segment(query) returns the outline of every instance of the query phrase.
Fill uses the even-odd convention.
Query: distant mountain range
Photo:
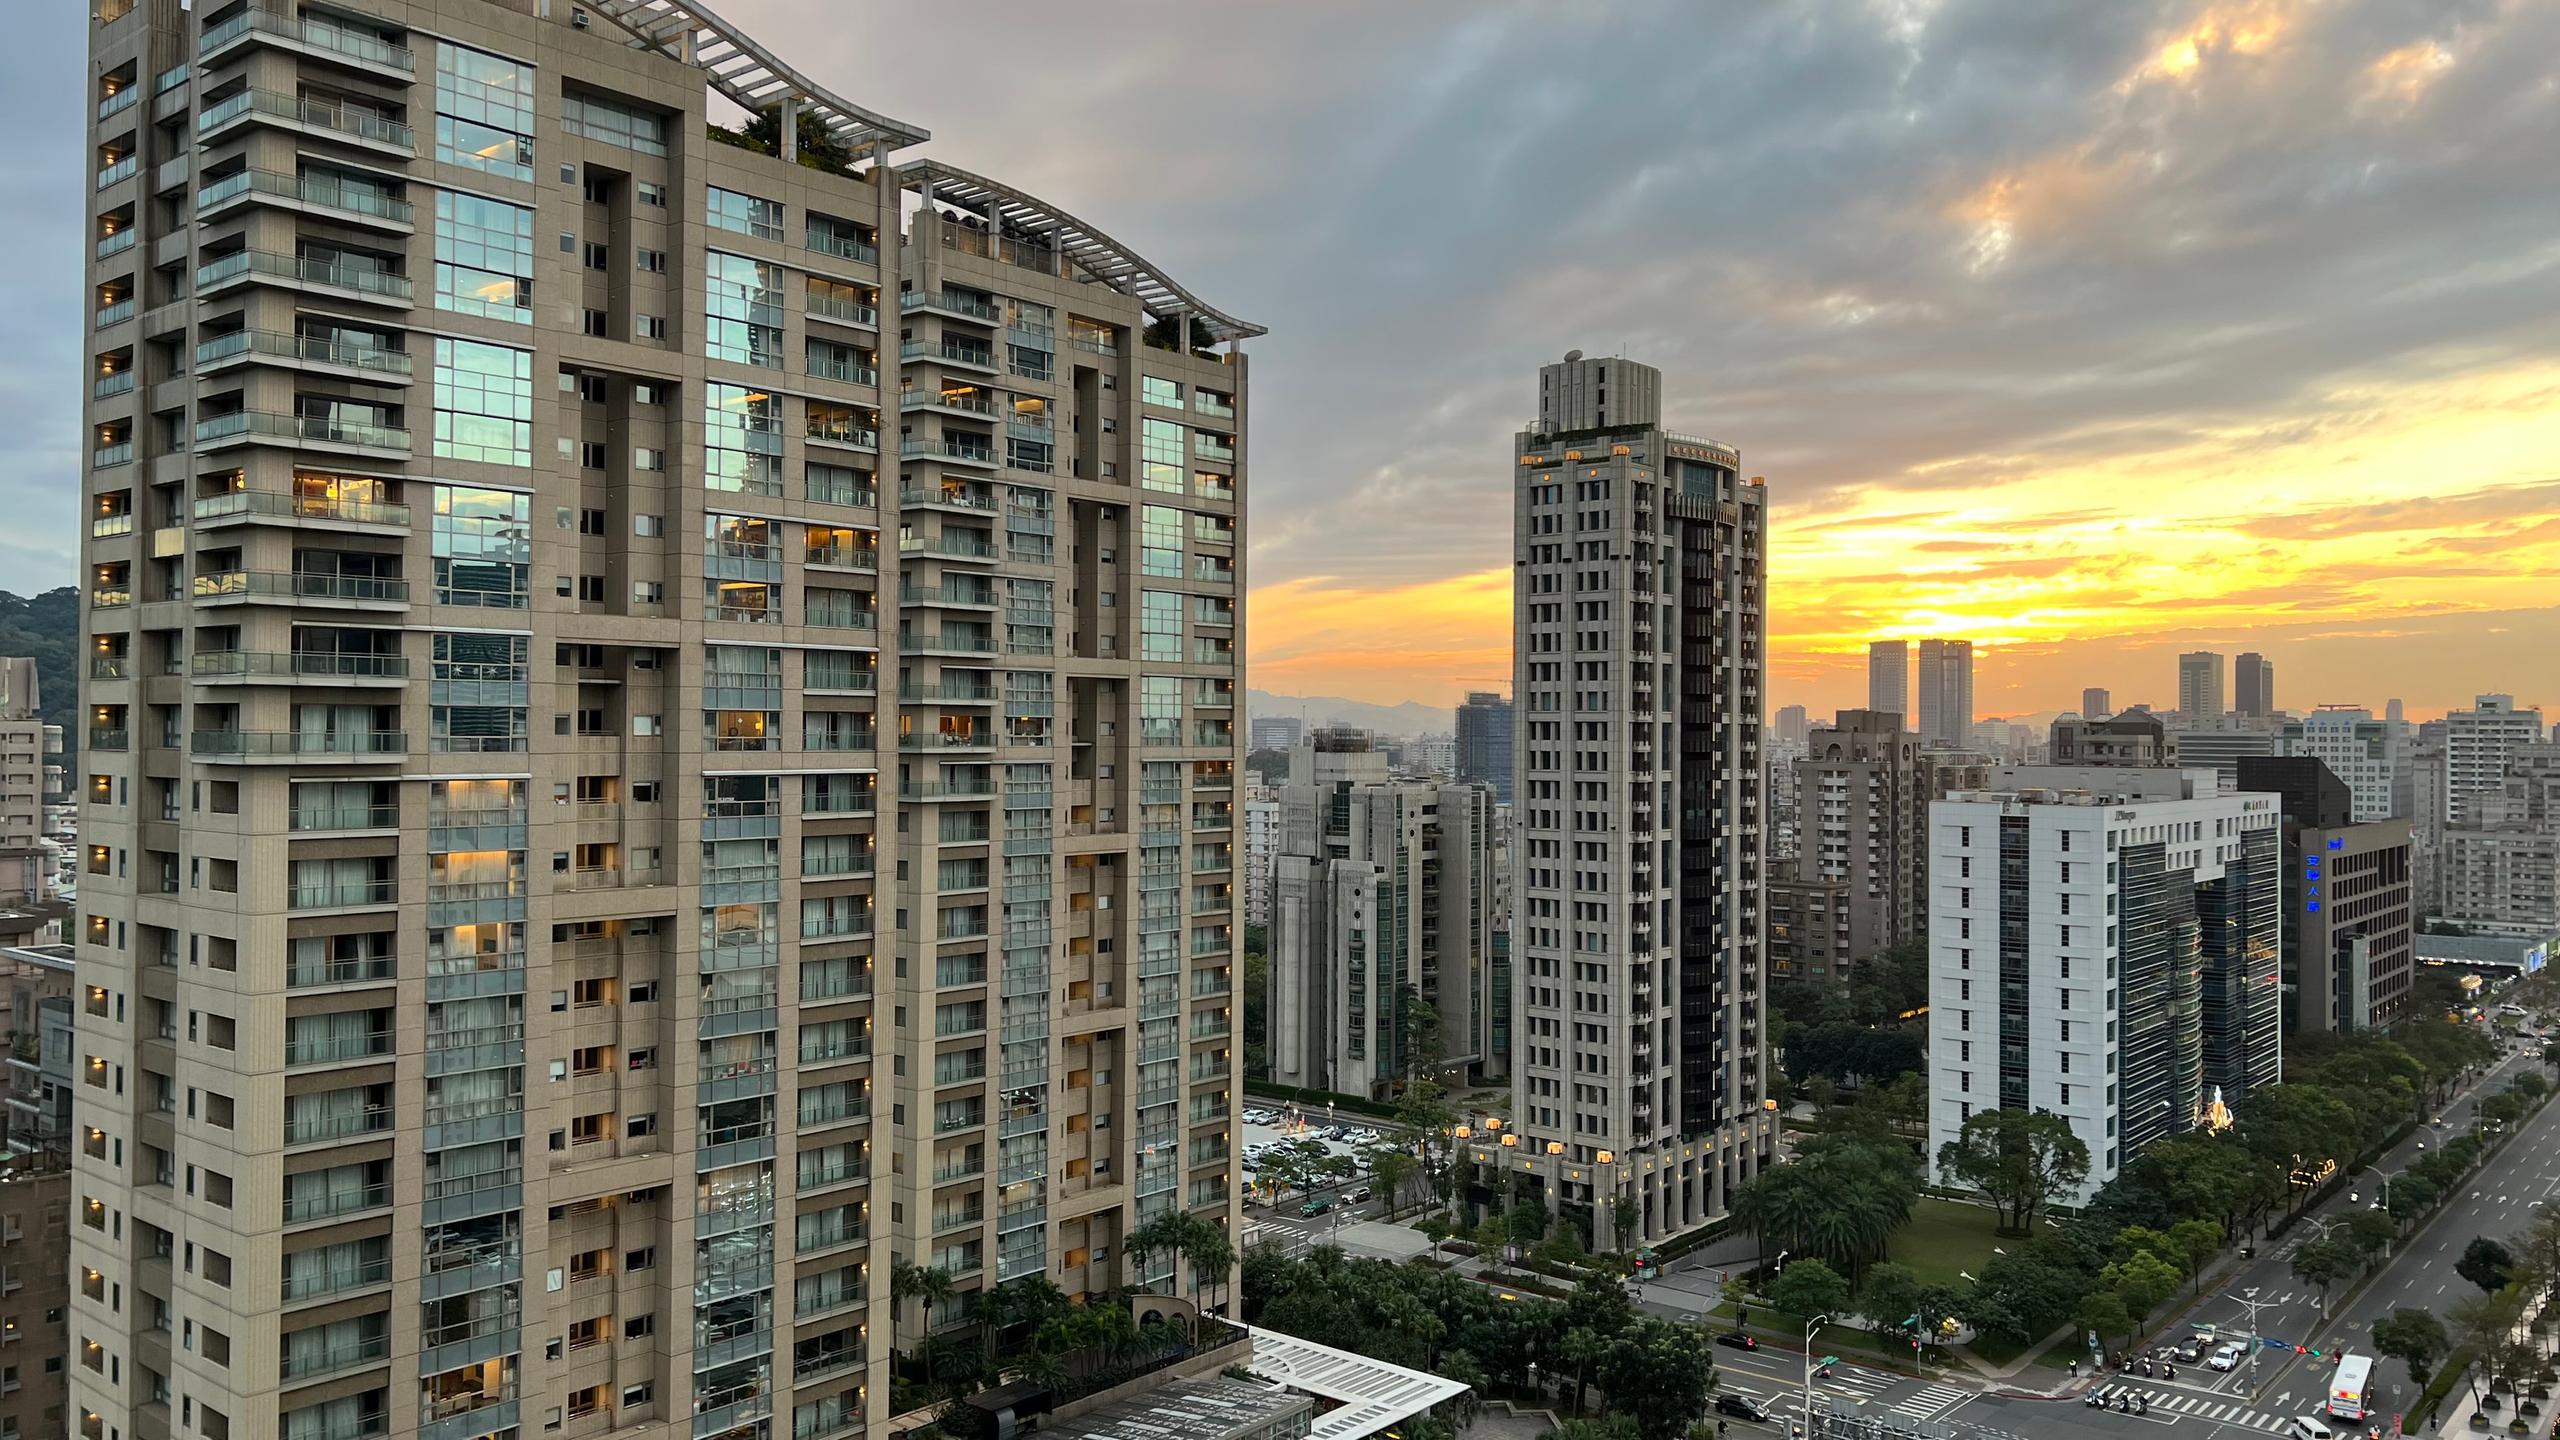
[[[1446,734],[1454,731],[1454,709],[1411,702],[1387,706],[1327,696],[1305,697],[1276,695],[1255,688],[1247,692],[1247,711],[1250,718],[1302,717],[1310,727],[1328,724],[1341,724],[1391,735]]]

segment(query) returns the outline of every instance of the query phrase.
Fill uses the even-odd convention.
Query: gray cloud
[[[76,582],[82,438],[83,244],[88,6],[74,3],[18,7],[14,42],[0,49],[0,127],[14,142],[0,153],[0,254],[6,257],[8,281],[0,284],[0,514],[10,518],[0,537],[0,588],[27,595]]]
[[[1808,520],[1843,492],[1954,488],[2252,430],[2265,445],[2371,422],[2370,402],[2330,398],[2362,381],[2461,374],[2560,349],[2560,96],[2547,81],[2560,7],[2481,0],[2228,4],[2272,17],[2282,33],[2254,56],[2209,38],[2190,83],[2121,84],[2208,8],[2193,0],[2055,6],[2007,0],[1632,0],[1607,6],[1433,0],[1217,5],[1151,0],[1082,8],[999,0],[958,8],[858,7],[858,22],[812,27],[817,0],[732,0],[723,8],[849,94],[936,131],[927,149],[1088,214],[1223,306],[1274,327],[1254,351],[1256,579],[1334,575],[1359,584],[1433,578],[1504,563],[1504,442],[1528,409],[1533,365],[1572,346],[1639,357],[1667,371],[1677,424],[1731,440]],[[0,201],[39,222],[0,308],[14,342],[0,356],[0,505],[67,521],[76,433],[79,93],[80,7],[42,4],[0,65],[0,115],[22,142],[0,158]],[[2450,62],[2405,106],[2377,92],[2367,73],[2380,56],[2424,41]],[[1995,262],[1965,207],[2002,176],[2021,177],[2005,252]],[[926,55],[969,55],[969,84]]]

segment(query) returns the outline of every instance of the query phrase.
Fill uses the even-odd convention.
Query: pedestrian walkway
[[[1889,1408],[1916,1419],[1924,1420],[1936,1418],[1974,1398],[1979,1392],[1972,1389],[1941,1383],[1931,1383],[1915,1393],[1892,1402]]]
[[[2156,1420],[2192,1419],[2277,1434],[2291,1430],[2291,1417],[2269,1414],[2238,1403],[2188,1391],[2153,1389],[2140,1384],[2109,1383],[2094,1388],[2112,1405],[2119,1394],[2139,1394],[2148,1401],[2148,1419]],[[2349,1428],[2342,1423],[2337,1428],[2343,1433]]]

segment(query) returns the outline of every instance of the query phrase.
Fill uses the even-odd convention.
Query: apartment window
[[[462,486],[438,486],[435,493],[434,528],[431,543],[437,604],[522,609],[528,604],[530,557],[530,498],[517,492]]]
[[[636,110],[615,100],[573,93],[563,94],[563,131],[654,156],[666,155],[665,122],[661,116]],[[660,200],[643,202],[663,204],[662,191]],[[643,189],[652,188],[643,182]]]
[[[667,268],[666,256],[664,251],[646,247],[637,247],[635,257],[635,269],[647,273],[664,273]]]
[[[714,227],[778,242],[783,238],[782,205],[778,202],[717,187],[707,187],[706,222]]]
[[[714,383],[705,389],[705,487],[775,497],[783,494],[780,400],[766,390]]]
[[[634,339],[664,340],[666,336],[666,323],[662,316],[643,314],[635,317]]]
[[[1177,662],[1183,660],[1182,645],[1183,627],[1182,594],[1170,591],[1143,590],[1141,596],[1140,656],[1142,660]]]
[[[582,311],[582,333],[587,336],[597,338],[609,338],[609,314],[604,310],[589,308]]]
[[[706,257],[707,352],[711,358],[777,369],[782,365],[782,319],[779,266],[712,250]]]
[[[534,213],[531,209],[447,190],[436,195],[437,231],[435,239],[435,303],[437,308],[525,323],[531,320],[532,240]]]
[[[1143,421],[1141,444],[1141,479],[1143,488],[1178,493],[1184,492],[1186,462],[1185,427],[1177,422],[1148,417]]]
[[[646,181],[638,181],[634,187],[639,204],[662,208],[666,205],[665,187],[661,183]]]
[[[438,47],[437,119],[437,157],[440,161],[521,180],[531,180],[533,160],[533,71],[516,61],[443,42]]]
[[[1171,380],[1145,374],[1142,378],[1141,398],[1144,403],[1176,409],[1183,409],[1183,392],[1180,384]],[[1180,427],[1174,427],[1177,433]]]
[[[1183,511],[1175,507],[1148,505],[1142,508],[1142,573],[1147,576],[1180,579],[1183,574]]]
[[[434,452],[436,456],[515,466],[531,465],[531,352],[469,340],[438,338],[435,342]]]
[[[595,242],[587,242],[584,248],[584,262],[587,269],[601,272],[610,270],[610,246]]]

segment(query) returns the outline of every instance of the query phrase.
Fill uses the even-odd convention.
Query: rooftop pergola
[[[585,4],[631,34],[642,45],[703,68],[715,90],[753,116],[783,109],[785,145],[796,143],[796,114],[813,115],[829,138],[851,157],[878,159],[888,152],[926,140],[931,132],[850,103],[796,71],[740,29],[695,0],[583,0]]]
[[[925,160],[900,167],[901,183],[931,203],[948,205],[977,216],[1000,234],[1029,238],[1056,251],[1095,280],[1138,299],[1151,318],[1189,317],[1214,341],[1231,341],[1266,334],[1266,329],[1208,305],[1136,253],[1085,221],[1018,189],[939,161]]]

